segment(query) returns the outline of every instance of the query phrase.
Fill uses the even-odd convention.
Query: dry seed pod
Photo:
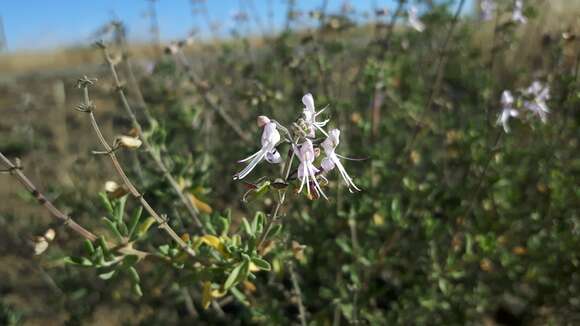
[[[118,184],[114,181],[107,181],[104,186],[105,190],[110,198],[119,198],[123,196],[128,193],[128,191],[125,187]]]
[[[116,146],[130,149],[134,149],[138,148],[142,145],[142,141],[139,138],[135,137],[128,136],[122,135],[123,136],[118,136],[115,140],[115,144]]]
[[[48,248],[49,244],[55,239],[56,233],[53,228],[49,228],[45,233],[43,236],[39,236],[35,238],[33,242],[34,252],[35,255],[40,255],[45,252]]]

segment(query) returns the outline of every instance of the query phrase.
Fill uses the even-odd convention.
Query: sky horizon
[[[129,42],[148,42],[152,41],[149,0],[104,0],[84,1],[62,0],[20,0],[0,3],[0,17],[3,21],[6,44],[5,52],[30,52],[51,50],[89,44],[95,31],[114,18],[124,22],[128,29]],[[210,24],[217,22],[221,25],[219,37],[227,36],[235,24],[233,16],[240,11],[257,13],[259,20],[251,19],[248,25],[244,26],[243,32],[260,33],[263,29],[269,32],[279,30],[284,26],[287,5],[285,0],[207,0],[205,6],[207,14],[202,13],[204,7],[194,3],[201,1],[181,0],[158,0],[155,5],[158,18],[160,37],[164,42],[185,37],[195,28],[199,31],[200,36],[211,37]],[[396,0],[353,0],[349,3],[359,12],[368,11],[375,5],[392,9],[396,6]],[[306,12],[320,8],[322,1],[296,0],[296,9]],[[339,10],[344,0],[328,0],[328,10],[333,11]]]

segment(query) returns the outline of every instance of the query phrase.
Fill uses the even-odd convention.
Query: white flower
[[[321,165],[324,171],[327,172],[335,168],[335,166],[338,170],[349,189],[350,193],[354,191],[352,190],[361,191],[354,183],[352,179],[348,174],[339,159],[341,156],[335,153],[335,150],[339,143],[340,130],[336,129],[332,129],[329,133],[329,136],[321,143],[321,147],[324,149],[326,157],[322,160]]]
[[[294,151],[300,162],[297,173],[298,178],[302,181],[300,187],[298,190],[299,194],[306,184],[308,196],[311,194],[310,185],[311,180],[314,184],[316,191],[325,198],[327,199],[318,182],[316,178],[316,175],[320,170],[315,167],[313,163],[316,157],[312,142],[308,138],[300,145],[300,149],[294,146]]]
[[[547,119],[547,115],[550,111],[546,103],[546,101],[550,99],[550,91],[549,87],[544,85],[540,81],[535,81],[528,88],[523,91],[524,94],[531,98],[531,99],[523,102],[523,106],[527,109],[538,115],[543,123],[546,123]]]
[[[252,155],[238,162],[242,163],[251,160],[249,164],[240,172],[235,175],[233,179],[242,179],[248,175],[255,167],[259,163],[264,159],[271,163],[281,163],[281,156],[275,148],[281,138],[281,137],[277,129],[277,124],[265,116],[260,116],[258,119],[258,125],[264,129],[262,134],[261,141],[262,146],[260,150]]]
[[[526,24],[528,19],[524,16],[523,11],[523,0],[516,0],[514,4],[514,8],[512,14],[512,21],[516,22],[517,23]]]
[[[302,97],[302,101],[305,106],[303,110],[304,119],[307,125],[308,129],[308,137],[314,138],[316,129],[320,130],[324,135],[327,135],[325,131],[321,128],[327,124],[329,120],[327,120],[320,122],[316,122],[316,117],[326,109],[326,107],[316,113],[313,96],[310,92]]]
[[[415,6],[411,6],[407,11],[408,17],[408,21],[411,26],[412,27],[419,32],[423,32],[425,30],[425,26],[423,22],[418,18],[418,10]]]
[[[496,4],[495,4],[494,0],[482,0],[480,4],[481,14],[481,19],[485,21],[490,21],[493,17],[494,12],[496,8]]]
[[[501,97],[502,112],[500,114],[497,121],[497,125],[502,125],[506,133],[510,133],[510,127],[509,129],[508,121],[510,117],[517,117],[519,113],[518,111],[514,109],[513,104],[514,104],[514,100],[513,96],[510,91],[504,90]]]

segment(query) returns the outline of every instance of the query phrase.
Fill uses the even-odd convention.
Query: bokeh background
[[[207,311],[200,307],[200,283],[185,279],[176,271],[145,263],[140,269],[145,295],[136,298],[123,276],[106,282],[98,278],[95,271],[65,264],[61,258],[82,252],[82,239],[59,225],[8,175],[0,174],[0,324],[207,324],[298,324],[297,296],[285,262],[294,261],[310,325],[371,324],[575,325],[580,323],[580,201],[579,114],[580,2],[568,0],[525,0],[526,25],[511,22],[514,1],[499,0],[492,20],[480,19],[480,1],[403,1],[162,0],[26,1],[0,1],[0,151],[10,158],[20,158],[26,174],[58,207],[90,228],[105,233],[99,219],[104,213],[97,194],[114,175],[109,162],[91,152],[99,147],[86,118],[73,109],[82,100],[75,81],[83,75],[99,79],[91,93],[107,139],[130,131],[131,124],[114,92],[111,76],[94,41],[104,40],[123,63],[118,66],[132,104],[152,140],[175,175],[203,206],[208,220],[230,209],[236,228],[241,218],[272,209],[272,198],[265,196],[243,204],[244,187],[230,178],[240,167],[236,162],[259,146],[255,117],[264,114],[289,123],[301,113],[301,95],[312,91],[318,106],[328,105],[331,125],[342,129],[340,153],[368,160],[344,163],[363,191],[352,195],[336,180],[327,185],[330,201],[310,201],[296,194],[284,210],[284,239],[269,257],[275,269],[240,287],[247,301],[228,295]],[[501,91],[524,89],[537,79],[551,86],[549,121],[545,125],[535,119],[514,120],[509,135],[495,125]],[[130,175],[159,209],[177,217],[174,226],[186,233],[196,229],[145,153],[138,151],[120,155]],[[179,41],[202,85],[193,85],[170,53]],[[46,253],[35,257],[32,241],[52,226],[58,234]],[[416,5],[426,29],[421,33],[408,26],[406,10]],[[219,111],[225,111],[243,131],[249,142],[239,136]],[[274,166],[258,168],[255,178],[275,171]],[[163,236],[155,234],[148,245],[153,248]]]

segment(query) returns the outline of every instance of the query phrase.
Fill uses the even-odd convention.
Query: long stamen
[[[257,156],[239,173],[235,176],[234,175],[234,179],[242,179],[248,175],[255,167],[264,157],[266,153],[265,152],[264,150],[261,150]]]
[[[315,185],[316,190],[327,200],[328,200],[327,196],[325,194],[322,190],[316,178],[315,174],[313,170],[311,170],[312,175],[311,176]]]
[[[257,152],[248,157],[241,160],[236,161],[239,163],[242,163],[248,161],[252,159],[258,155],[259,155],[260,151]]]

